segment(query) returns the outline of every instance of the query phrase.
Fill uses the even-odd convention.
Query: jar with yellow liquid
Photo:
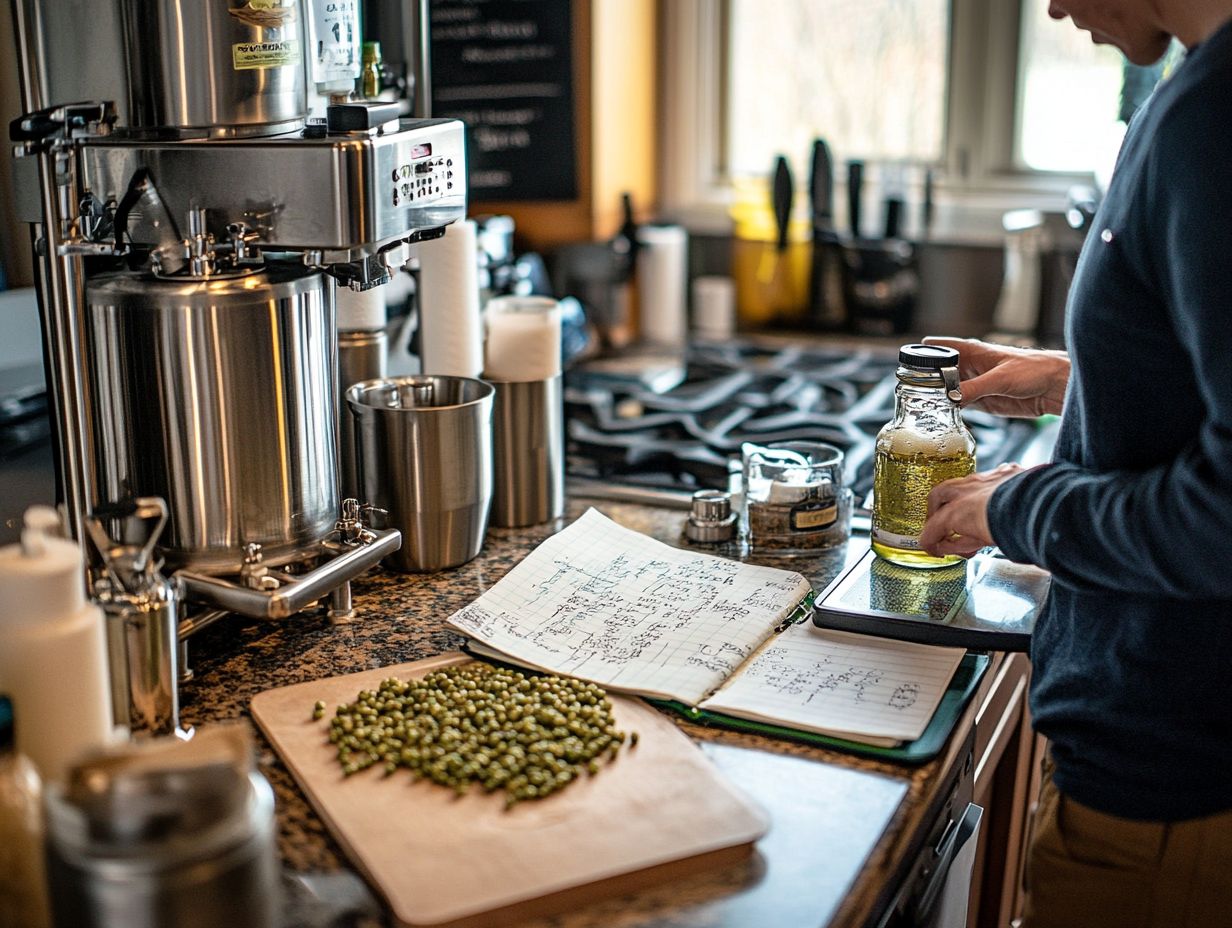
[[[883,427],[876,439],[871,539],[874,552],[886,560],[906,567],[936,568],[959,562],[958,556],[933,557],[921,550],[919,540],[927,514],[927,499],[933,487],[946,480],[966,476],[975,471],[975,440],[961,418],[959,406],[958,352],[949,348],[914,343],[900,348],[893,420]]]

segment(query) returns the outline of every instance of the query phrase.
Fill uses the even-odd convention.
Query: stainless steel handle
[[[258,618],[283,619],[301,611],[330,593],[336,588],[376,564],[401,546],[402,536],[398,529],[387,529],[372,532],[372,541],[361,546],[345,548],[341,554],[300,577],[288,578],[279,589],[267,592],[250,589],[230,581],[189,571],[180,571],[176,575],[184,584],[190,597],[208,602],[226,610]]]

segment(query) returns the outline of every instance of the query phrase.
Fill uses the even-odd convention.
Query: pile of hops
[[[354,702],[338,706],[329,724],[329,741],[336,746],[339,763],[347,776],[380,763],[388,776],[401,767],[463,795],[474,783],[489,792],[504,789],[507,808],[520,800],[542,798],[559,790],[584,773],[597,774],[602,760],[614,760],[627,736],[615,727],[611,703],[600,686],[554,675],[533,675],[480,663],[439,669],[417,680],[383,680],[378,689],[361,691]],[[317,702],[312,717],[324,718],[325,705]]]

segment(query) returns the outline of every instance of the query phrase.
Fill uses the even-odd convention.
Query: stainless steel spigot
[[[207,229],[205,209],[195,207],[188,210],[188,222],[189,236],[184,242],[185,256],[189,263],[190,273],[198,277],[211,275],[215,272],[216,262],[215,238]]]
[[[191,738],[191,730],[182,730],[179,720],[178,681],[178,616],[183,593],[178,581],[164,577],[153,549],[168,519],[167,505],[160,497],[145,497],[95,509],[85,520],[86,529],[104,564],[102,574],[94,580],[93,595],[107,616],[107,633],[114,721],[135,732]],[[116,541],[109,535],[104,523],[116,524],[121,540]]]
[[[338,536],[337,543],[338,547],[352,549],[371,544],[378,537],[372,530],[368,520],[372,515],[387,516],[387,511],[365,504],[361,505],[356,498],[343,499],[341,516],[334,528]],[[332,591],[327,616],[333,624],[348,624],[353,618],[354,613],[351,586],[349,578]]]

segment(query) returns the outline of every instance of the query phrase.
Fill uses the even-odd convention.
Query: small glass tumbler
[[[781,555],[810,555],[842,543],[850,536],[852,491],[843,486],[843,451],[835,446],[817,442],[794,441],[763,446],[750,443],[742,445],[744,500],[744,530],[751,552]]]

